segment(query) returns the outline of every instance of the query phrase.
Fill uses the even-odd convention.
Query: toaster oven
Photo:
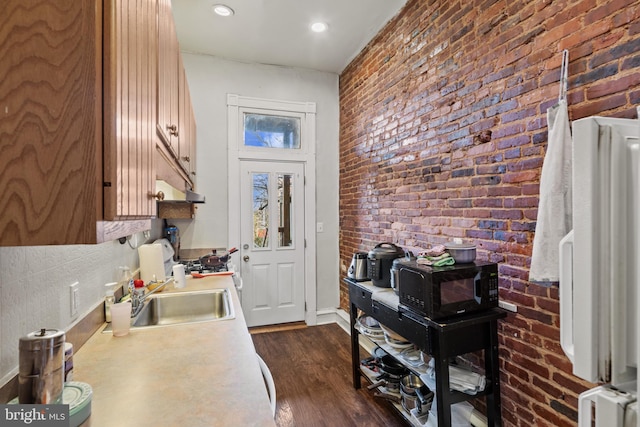
[[[492,308],[498,306],[498,273],[497,264],[482,262],[456,264],[451,266],[435,267],[419,264],[415,261],[409,261],[398,264],[396,272],[399,302],[408,309],[421,315],[435,320]]]

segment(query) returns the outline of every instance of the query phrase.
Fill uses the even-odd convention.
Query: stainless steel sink
[[[220,289],[162,294],[154,294],[148,297],[143,308],[138,315],[132,319],[131,328],[135,329],[157,327],[180,324],[226,320],[235,318],[235,314],[231,300],[229,289]],[[111,331],[110,323],[104,330],[105,333]]]

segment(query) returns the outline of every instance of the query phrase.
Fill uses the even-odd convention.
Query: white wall
[[[339,304],[338,247],[338,190],[339,102],[337,74],[284,67],[236,62],[214,57],[183,52],[183,59],[197,123],[196,190],[206,196],[206,203],[198,206],[196,217],[193,221],[172,221],[180,228],[182,248],[213,248],[237,246],[240,242],[228,242],[227,139],[227,94],[287,101],[315,102],[317,109],[317,159],[317,222],[324,222],[324,233],[317,233],[317,307],[319,311],[335,309]]]
[[[19,338],[42,328],[52,328],[66,330],[77,320],[82,318],[104,300],[104,284],[118,280],[118,266],[129,266],[132,271],[138,268],[138,260],[137,249],[133,249],[130,245],[144,243],[142,234],[137,234],[129,242],[122,244],[116,241],[95,245],[42,246],[28,247],[0,247],[0,387],[17,374]],[[70,297],[69,284],[79,281],[80,303],[77,316],[70,316]]]

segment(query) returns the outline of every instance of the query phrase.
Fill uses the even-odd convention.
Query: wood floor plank
[[[256,350],[270,368],[275,383],[277,396],[276,423],[279,427],[295,427],[400,426],[407,425],[403,418],[395,411],[387,401],[373,397],[373,392],[366,389],[366,381],[363,381],[364,387],[358,391],[353,388],[351,374],[351,352],[349,335],[336,324],[325,325],[263,333],[252,335]],[[361,356],[366,358],[367,352],[361,348]]]

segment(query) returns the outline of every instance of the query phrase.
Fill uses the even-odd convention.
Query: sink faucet
[[[131,288],[130,290],[132,306],[132,311],[131,316],[132,318],[138,315],[144,306],[144,303],[147,297],[162,289],[169,283],[175,279],[170,278],[158,286],[148,293],[140,295],[135,293]]]

